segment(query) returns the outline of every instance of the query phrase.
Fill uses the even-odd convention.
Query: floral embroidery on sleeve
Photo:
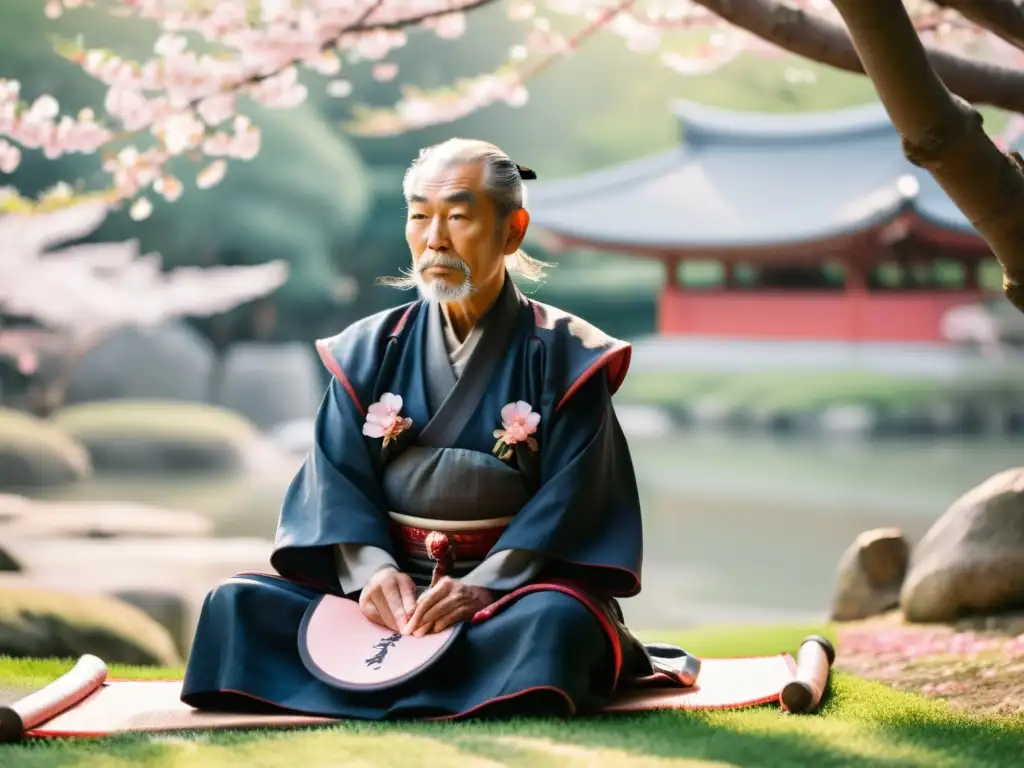
[[[524,444],[533,452],[538,452],[538,442],[533,436],[541,418],[539,413],[534,412],[531,405],[524,401],[517,401],[505,405],[501,410],[502,428],[494,431],[493,436],[498,439],[492,451],[499,459],[505,461],[513,455],[513,445]]]
[[[412,419],[399,416],[403,405],[403,399],[400,395],[389,393],[383,393],[379,401],[374,403],[369,406],[362,430],[363,435],[373,438],[383,438],[383,447],[387,447],[390,442],[412,426]]]

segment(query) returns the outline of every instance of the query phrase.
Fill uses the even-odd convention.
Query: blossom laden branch
[[[466,30],[465,15],[498,0],[259,0],[190,0],[184,3],[144,0],[47,0],[46,13],[54,19],[66,9],[93,7],[158,24],[162,32],[150,61],[130,61],[113,52],[66,42],[58,51],[107,86],[103,121],[88,109],[74,117],[59,115],[59,105],[49,96],[30,104],[19,103],[18,84],[0,80],[0,175],[14,172],[24,150],[40,150],[49,158],[73,152],[103,152],[103,168],[112,178],[112,198],[132,202],[130,214],[138,220],[151,213],[150,191],[172,202],[183,194],[184,184],[165,170],[172,159],[183,155],[206,163],[197,176],[198,187],[210,187],[224,177],[230,160],[250,160],[260,152],[260,133],[239,110],[240,97],[247,96],[267,108],[289,109],[309,98],[298,72],[305,67],[329,79],[327,93],[341,98],[352,94],[352,82],[338,77],[347,62],[369,62],[375,79],[388,82],[398,75],[398,66],[385,58],[406,43],[408,28],[425,28],[445,40],[460,37]],[[633,52],[655,52],[663,43],[663,31],[704,30],[709,38],[690,53],[662,52],[662,64],[684,75],[704,74],[750,51],[763,56],[780,48],[839,68],[861,72],[860,62],[841,23],[821,14],[831,7],[823,0],[650,0],[639,9],[637,0],[546,0],[553,11],[582,16],[588,24],[570,39],[556,31],[531,0],[507,0],[509,20],[529,23],[523,44],[514,47],[503,67],[434,92],[407,86],[394,109],[357,109],[348,130],[361,135],[383,136],[452,121],[498,102],[518,107],[528,102],[527,82],[573,51],[600,28],[621,37]],[[949,52],[979,39],[980,30],[967,19],[930,3],[914,2],[914,20],[920,34],[945,46],[930,52],[936,67],[955,91],[972,100],[1024,112],[1024,72],[965,58]],[[202,54],[188,49],[186,34],[192,33],[217,46],[217,53]],[[153,146],[137,146],[134,140],[149,132]],[[967,6],[970,0],[948,0],[947,5]]]
[[[1024,4],[1019,0],[932,0],[939,6],[956,11],[962,16],[1020,49],[1024,50]]]
[[[797,55],[843,70],[864,74],[864,70],[847,30],[841,24],[797,6],[777,0],[692,0],[728,22]],[[991,105],[1015,112],[1024,112],[1024,71],[1001,65],[980,62],[942,50],[926,48],[928,58],[935,70],[952,91],[974,103]]]
[[[157,142],[145,151],[133,145],[105,154],[103,167],[112,177],[114,194],[120,199],[130,199],[151,189],[171,202],[183,193],[183,182],[162,170],[175,156],[208,157],[214,161],[198,174],[198,187],[210,187],[224,177],[227,159],[249,160],[260,151],[260,135],[249,119],[238,113],[238,96],[248,95],[267,108],[292,108],[307,100],[306,86],[299,82],[298,66],[306,66],[328,77],[340,71],[339,51],[367,60],[379,59],[404,42],[404,36],[392,30],[415,24],[431,28],[441,37],[455,37],[465,29],[462,10],[484,6],[489,0],[390,0],[318,0],[309,8],[307,3],[264,2],[254,21],[248,2],[233,0],[190,4],[172,13],[164,3],[141,0],[121,0],[121,9],[138,18],[158,21],[164,30],[155,47],[156,58],[145,62],[131,62],[112,52],[65,43],[57,51],[108,87],[104,108],[120,126],[117,131],[100,124],[91,111],[81,114],[78,121],[58,117],[59,105],[49,96],[26,108],[18,102],[18,84],[7,81],[0,90],[0,172],[12,174],[20,162],[22,149],[41,149],[53,158],[75,151],[93,153],[147,130]],[[204,56],[188,50],[183,32],[192,31],[228,51]],[[94,0],[54,0],[47,7],[48,16],[57,17],[63,9],[95,5]],[[131,207],[132,218],[143,219],[153,210],[149,200],[140,196]],[[232,131],[219,128],[233,117]]]

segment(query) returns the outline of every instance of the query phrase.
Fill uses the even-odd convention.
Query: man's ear
[[[528,212],[524,208],[519,208],[510,215],[509,220],[509,232],[505,243],[504,250],[505,255],[509,255],[514,253],[520,249],[522,243],[528,228],[530,220]]]

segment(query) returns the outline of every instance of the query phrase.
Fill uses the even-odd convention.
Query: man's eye
[[[410,215],[410,219],[422,219],[426,218],[424,214],[420,213],[413,213],[411,214]]]
[[[455,213],[457,214],[453,214],[449,217],[453,220],[460,220],[466,218],[463,214]]]

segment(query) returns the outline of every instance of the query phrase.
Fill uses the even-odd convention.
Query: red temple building
[[[983,299],[978,270],[993,255],[972,226],[928,174],[905,161],[897,134],[880,104],[826,113],[771,115],[729,112],[685,102],[674,105],[683,138],[680,146],[659,154],[577,177],[530,184],[529,203],[533,227],[549,250],[594,249],[661,261],[667,278],[659,300],[658,325],[661,334],[737,338],[942,342],[941,319],[950,308]]]

